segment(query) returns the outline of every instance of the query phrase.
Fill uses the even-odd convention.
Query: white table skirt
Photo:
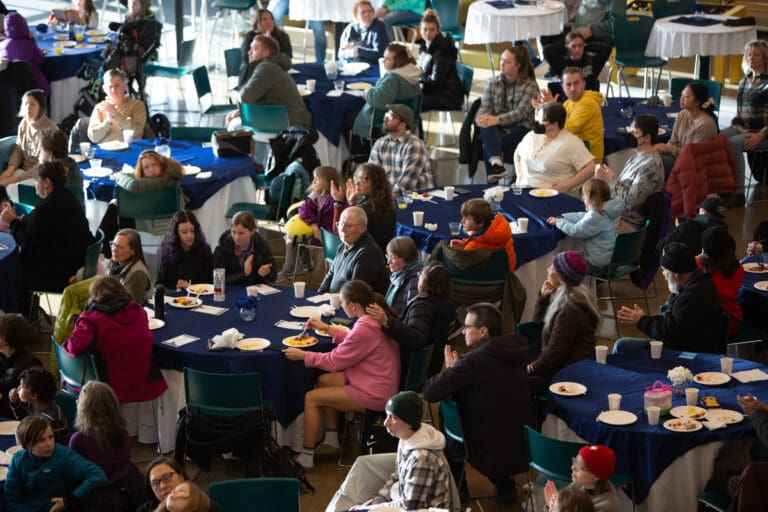
[[[703,491],[707,482],[713,473],[715,459],[723,446],[724,442],[713,442],[697,446],[675,460],[671,465],[666,468],[653,484],[645,501],[635,507],[638,512],[672,511],[679,512],[696,512],[698,507],[696,496]],[[542,427],[542,433],[549,437],[567,441],[586,442],[575,434],[562,419],[551,414],[546,417]],[[632,505],[628,496],[623,492],[618,492],[619,497],[623,510],[632,510]]]
[[[74,111],[74,104],[77,99],[80,89],[86,85],[88,81],[82,80],[75,76],[59,80],[50,83],[51,89],[51,98],[50,96],[51,111],[49,114],[49,118],[58,124],[66,117]]]
[[[349,151],[343,138],[340,138],[340,144],[337,146],[331,143],[322,133],[318,132],[319,139],[314,145],[315,149],[322,164],[334,167],[341,172],[345,160],[349,158]]]
[[[546,35],[554,35],[562,32],[567,15],[564,3],[550,0],[547,7],[527,6],[518,5],[510,9],[497,9],[483,1],[476,1],[469,6],[464,40],[466,44],[480,44],[513,41]]]
[[[289,9],[289,18],[293,20],[328,20],[336,22],[349,22],[353,21],[353,7],[356,0],[290,0]]]
[[[757,38],[757,31],[755,26],[738,27],[729,27],[722,25],[715,25],[700,27],[670,22],[680,16],[671,16],[656,20],[649,37],[645,52],[646,56],[669,58],[696,56],[727,55],[742,55],[746,43]],[[716,15],[708,15],[707,18],[725,20],[731,17]]]

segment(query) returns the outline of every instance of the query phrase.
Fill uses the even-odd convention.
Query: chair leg
[[[617,338],[621,337],[620,332],[620,327],[617,313],[615,305],[614,295],[612,289],[611,282],[612,281],[608,280],[608,284],[610,300],[611,304],[612,311],[617,333]]]

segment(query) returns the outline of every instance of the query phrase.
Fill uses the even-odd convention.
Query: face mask
[[[533,126],[533,132],[537,134],[545,134],[546,130],[546,126],[542,124],[538,121],[534,121]]]
[[[630,133],[627,133],[625,137],[625,146],[629,148],[637,148],[638,144],[638,141],[636,137]]]

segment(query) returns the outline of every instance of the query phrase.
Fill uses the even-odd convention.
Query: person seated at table
[[[0,313],[0,415],[7,418],[13,416],[8,397],[10,391],[20,385],[20,376],[23,371],[32,367],[42,367],[42,362],[27,349],[33,340],[33,333],[30,326],[22,315],[13,313]]]
[[[669,243],[676,242],[684,243],[694,255],[701,254],[701,238],[704,231],[710,227],[719,226],[727,229],[725,218],[728,210],[719,195],[711,194],[705,198],[699,206],[698,214],[692,219],[678,218],[674,229],[664,237],[660,238],[656,246],[656,253],[659,258],[663,250]]]
[[[38,163],[34,170],[36,194],[42,199],[31,213],[20,218],[16,216],[13,207],[5,206],[0,214],[0,220],[9,225],[9,229],[19,247],[23,273],[24,289],[48,291],[59,293],[69,284],[69,280],[83,264],[87,247],[93,239],[82,207],[69,190],[65,188],[65,169],[60,161]]]
[[[241,103],[269,105],[283,105],[287,107],[290,126],[303,125],[311,125],[311,116],[303,100],[299,94],[296,84],[287,72],[290,67],[290,61],[280,58],[278,43],[274,38],[263,35],[258,35],[253,38],[248,51],[248,63],[253,66],[253,70],[247,81],[240,89],[240,99]],[[231,129],[238,128],[241,122],[238,108],[227,114],[226,119],[227,126]]]
[[[615,489],[608,479],[614,474],[616,458],[614,451],[610,448],[602,445],[589,445],[580,449],[571,466],[573,483],[569,485],[566,489],[590,497],[593,510],[601,512],[622,512]],[[552,480],[548,480],[544,488],[545,500],[550,511],[559,512],[566,512],[565,504],[561,503],[556,485]]]
[[[764,221],[759,223],[755,230],[753,237],[753,241],[748,243],[746,251],[747,256],[753,256],[761,254],[767,250],[768,250],[768,221]],[[0,201],[0,207],[2,204],[0,199]]]
[[[48,80],[42,70],[42,65],[45,60],[45,55],[37,45],[35,38],[30,30],[26,19],[17,12],[11,12],[4,17],[4,33],[5,39],[0,40],[0,59],[8,61],[23,61],[27,63],[27,67],[30,73],[35,79],[44,96],[51,96],[51,89]],[[42,100],[41,105],[46,106],[46,102]]]
[[[389,241],[386,248],[386,256],[387,264],[391,273],[389,279],[390,283],[385,295],[386,301],[398,314],[402,313],[407,303],[418,294],[418,283],[420,279],[420,273],[424,265],[421,261],[418,249],[411,238],[403,236],[398,236]]]
[[[420,30],[422,38],[419,43],[420,49],[417,60],[417,64],[424,72],[421,78],[423,96],[422,111],[441,110],[461,110],[464,98],[464,92],[456,68],[456,64],[458,52],[451,35],[440,33],[440,20],[436,11],[430,9],[425,11],[421,21]]]
[[[49,130],[47,129],[42,131],[40,139],[40,161],[45,161],[60,160],[65,167],[67,176],[65,186],[74,196],[84,209],[85,207],[84,199],[83,181],[78,164],[72,158],[68,156],[68,137],[62,130]]]
[[[147,120],[147,110],[143,101],[127,96],[128,88],[128,81],[124,72],[119,69],[110,69],[105,72],[103,79],[103,89],[106,95],[104,100],[96,104],[90,118],[87,131],[88,139],[93,143],[103,143],[113,141],[123,141],[123,130],[133,130],[135,138],[142,138]]]
[[[241,211],[234,215],[231,222],[231,229],[226,231],[220,236],[218,244],[213,255],[213,268],[224,268],[226,273],[226,283],[246,285],[274,282],[277,274],[274,257],[269,246],[262,236],[257,232],[257,224],[251,212]]]
[[[594,174],[595,160],[580,138],[563,128],[566,121],[566,110],[560,103],[544,103],[536,109],[536,123],[533,130],[524,136],[514,153],[515,169],[517,173],[516,183],[522,186],[548,188],[552,188],[561,193],[578,194],[579,187]]]
[[[42,90],[34,89],[24,93],[19,114],[22,119],[18,127],[16,142],[10,155],[6,167],[0,175],[0,185],[7,185],[32,178],[32,171],[39,162],[42,134],[43,130],[58,130],[57,126],[46,114],[46,98]]]
[[[691,143],[711,141],[718,133],[717,119],[714,115],[714,101],[708,97],[708,88],[702,83],[695,82],[686,86],[681,93],[680,102],[681,110],[675,118],[670,140],[666,143],[657,143],[654,148],[660,153],[664,166],[665,180],[669,176],[676,158],[685,146]]]
[[[376,13],[376,17],[382,21],[386,26],[390,40],[394,40],[393,27],[396,25],[401,25],[411,23],[416,24],[428,6],[426,0],[384,0],[381,4]]]
[[[138,232],[128,227],[117,232],[110,244],[111,253],[111,259],[106,261],[104,274],[108,276],[116,276],[128,291],[134,301],[140,304],[152,297],[152,282],[144,255],[140,236]]]
[[[762,40],[752,40],[745,45],[742,67],[746,72],[739,82],[737,94],[737,113],[731,122],[731,126],[722,131],[728,137],[736,158],[737,167],[736,186],[735,193],[728,197],[727,207],[736,207],[745,205],[744,186],[745,176],[744,153],[768,149],[768,41]]]
[[[290,361],[302,361],[307,368],[317,368],[329,372],[319,376],[316,388],[305,395],[303,448],[296,460],[305,468],[312,468],[314,451],[322,425],[326,429],[324,443],[338,448],[338,412],[362,412],[366,409],[382,412],[389,397],[397,392],[401,370],[397,343],[383,331],[380,324],[365,313],[366,307],[375,303],[388,314],[396,314],[380,294],[374,292],[370,285],[360,280],[349,280],[340,288],[340,301],[345,314],[351,319],[357,319],[350,330],[346,331],[325,323],[320,318],[310,318],[307,322],[307,328],[325,330],[333,337],[334,349],[329,353],[309,352],[296,348],[289,348],[283,351]],[[350,207],[345,213],[355,209]]]
[[[738,302],[738,293],[744,277],[744,270],[735,255],[736,245],[734,239],[724,227],[715,226],[707,229],[703,232],[701,239],[702,252],[696,258],[696,263],[699,268],[708,271],[712,277],[715,287],[720,295],[723,311],[729,315],[729,322],[728,335],[734,335],[739,331],[743,318],[742,309]]]
[[[642,209],[646,201],[652,194],[661,190],[664,186],[663,164],[659,155],[654,146],[658,132],[658,119],[652,115],[639,115],[634,117],[628,131],[637,143],[636,153],[625,164],[624,168],[618,176],[608,165],[600,165],[595,170],[595,176],[605,180],[612,186],[612,198],[607,206],[607,210],[617,214],[617,219],[615,227],[617,233],[624,233],[639,230],[647,221]]]
[[[423,390],[424,399],[430,402],[437,402],[451,397],[458,405],[462,426],[469,451],[467,461],[490,480],[496,488],[498,497],[507,502],[515,502],[517,495],[514,474],[526,471],[527,459],[523,436],[523,425],[532,423],[533,412],[528,393],[528,385],[525,373],[525,355],[527,346],[525,340],[516,334],[502,334],[502,313],[493,305],[485,302],[468,306],[463,324],[463,332],[468,351],[460,357],[448,344],[444,348],[445,371],[426,380]],[[458,481],[464,465],[463,449],[459,460],[452,458],[454,441],[448,440],[449,461],[454,478]]]
[[[450,326],[456,319],[456,306],[450,298],[451,288],[451,276],[444,266],[433,262],[422,268],[417,278],[418,287],[413,296],[399,312],[399,316],[389,316],[378,306],[374,304],[366,308],[366,313],[381,324],[385,333],[389,334],[400,346],[402,377],[406,377],[410,354],[435,344],[428,372],[429,376],[439,373],[443,359],[442,350],[446,342]]]
[[[87,498],[88,491],[95,485],[106,481],[106,475],[97,465],[87,460],[70,448],[55,443],[50,423],[44,418],[31,416],[22,420],[16,431],[16,438],[23,449],[14,454],[9,466],[5,482],[4,501],[5,509],[9,512],[18,512],[30,510],[48,510],[55,512],[71,509]]]
[[[298,209],[298,213],[286,223],[286,248],[283,268],[277,275],[276,281],[284,281],[290,276],[311,271],[312,267],[309,250],[301,250],[300,242],[317,247],[322,247],[322,228],[333,233],[334,215],[334,200],[331,194],[331,187],[341,185],[341,178],[338,172],[334,167],[326,166],[318,166],[313,173],[314,177],[306,198]],[[302,265],[295,269],[297,251]],[[303,233],[297,236],[298,231]]]
[[[61,344],[69,354],[76,357],[86,352],[95,352],[97,361],[101,368],[99,372],[100,378],[112,388],[121,404],[152,401],[166,391],[167,385],[158,368],[152,361],[152,348],[154,337],[149,328],[146,314],[141,305],[134,301],[125,286],[114,276],[97,277],[89,287],[90,297],[86,309],[75,321],[72,335]]]
[[[547,224],[555,226],[564,233],[572,238],[584,240],[584,253],[590,268],[606,267],[611,261],[615,242],[614,219],[607,214],[603,207],[610,198],[610,188],[605,181],[595,178],[590,178],[582,187],[583,198],[587,212],[579,212],[565,213],[560,217],[551,216],[547,220]]]
[[[516,268],[516,256],[511,229],[507,220],[501,213],[494,212],[490,204],[484,199],[475,198],[466,201],[461,205],[462,230],[470,236],[464,239],[452,239],[449,243],[450,247],[457,249],[469,250],[484,249],[492,251],[504,249],[507,253],[510,272],[514,272]]]
[[[89,27],[99,27],[99,17],[98,12],[94,4],[93,0],[72,0],[72,4],[76,8],[78,12],[79,24]]]
[[[636,304],[631,308],[624,306],[617,313],[620,322],[630,325],[636,325],[639,330],[653,339],[662,341],[665,346],[674,350],[710,353],[724,353],[724,342],[722,338],[722,311],[721,300],[711,274],[704,270],[697,268],[696,259],[685,244],[674,242],[665,247],[661,257],[662,272],[670,292],[668,299],[661,307],[659,315],[649,315]],[[650,339],[620,338],[614,344],[613,353],[644,349],[650,346]]]
[[[563,44],[559,42],[545,46],[543,52],[544,60],[549,64],[551,76],[560,77],[568,67],[574,67],[580,70],[585,81],[585,86],[587,90],[599,92],[600,86],[598,77],[610,55],[613,46],[593,40],[590,44],[586,43],[584,35],[579,32],[569,32],[565,37]]]
[[[352,206],[343,210],[337,226],[341,243],[334,259],[319,288],[317,293],[338,292],[346,282],[357,279],[365,281],[378,293],[384,293],[387,287],[387,278],[384,255],[381,250],[367,230],[367,216],[362,207]]]
[[[386,254],[386,247],[389,241],[395,236],[396,218],[394,202],[392,196],[391,185],[382,166],[369,163],[358,164],[352,179],[348,179],[344,190],[335,184],[331,183],[331,194],[334,200],[334,227],[338,222],[341,214],[347,206],[358,206],[365,211],[368,223],[367,228],[368,232],[381,250],[382,254]]]
[[[240,68],[238,85],[242,86],[248,81],[252,74],[255,67],[254,63],[249,62],[249,49],[254,38],[259,35],[271,37],[278,43],[279,51],[273,58],[280,59],[290,68],[292,55],[292,48],[290,39],[287,33],[275,24],[275,20],[272,13],[266,9],[257,9],[252,24],[251,29],[243,34],[241,45],[242,62]]]
[[[372,3],[367,0],[357,0],[353,6],[353,17],[354,21],[348,24],[341,34],[338,58],[350,62],[365,62],[377,67],[380,58],[384,56],[384,52],[390,41],[386,28],[383,22],[375,17]]]
[[[585,82],[583,78],[583,74],[579,68],[567,67],[562,74],[562,87],[567,99],[563,104],[566,111],[565,130],[575,135],[585,143],[597,162],[602,162],[604,154],[604,124],[602,116],[602,110],[603,96],[597,91],[585,90]],[[558,95],[552,96],[552,92],[548,89],[543,89],[540,98],[534,105],[556,101],[560,99]]]
[[[369,162],[380,165],[385,171],[388,179],[392,186],[392,192],[393,196],[409,194],[417,190],[432,188],[434,184],[429,155],[423,140],[409,130],[414,122],[414,113],[408,106],[400,104],[387,104],[383,124],[385,134],[374,143],[369,156]]]
[[[31,366],[20,373],[19,380],[19,386],[9,391],[9,404],[15,418],[19,420],[28,416],[37,416],[45,419],[50,423],[56,442],[60,444],[67,445],[69,437],[68,420],[54,399],[57,389],[56,381],[51,373],[41,366]]]
[[[587,358],[594,357],[595,333],[602,320],[602,316],[593,292],[582,282],[589,269],[588,264],[582,253],[575,251],[558,252],[553,258],[551,266],[547,270],[547,278],[543,284],[536,302],[533,321],[542,325],[541,340],[541,351],[527,367],[531,396],[545,394],[554,375],[567,365]]]
[[[160,254],[160,262],[156,282],[163,285],[169,290],[179,290],[187,288],[193,283],[203,283],[211,279],[213,268],[213,259],[212,252],[199,223],[194,213],[189,210],[181,210],[175,214],[171,221],[169,229],[161,245]]]
[[[131,441],[126,428],[126,420],[116,394],[108,384],[98,381],[90,381],[83,386],[77,400],[77,410],[75,422],[76,431],[70,438],[68,446],[77,452],[85,458],[98,465],[106,474],[109,479],[130,463],[131,447]]]
[[[501,55],[499,76],[489,79],[483,90],[480,105],[475,118],[475,124],[480,127],[486,171],[489,182],[495,182],[510,174],[504,167],[505,156],[510,159],[525,134],[533,128],[534,118],[534,109],[531,101],[539,96],[539,92],[528,50],[523,45],[506,49]]]

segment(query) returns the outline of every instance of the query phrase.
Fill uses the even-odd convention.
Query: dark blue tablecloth
[[[326,95],[333,88],[333,81],[327,78],[322,63],[305,63],[292,66],[300,73],[291,75],[297,84],[305,84],[307,79],[313,79],[317,80],[315,92],[303,98],[312,116],[312,125],[333,144],[338,146],[343,122],[347,112],[357,112],[361,109],[365,102],[362,97],[350,94],[342,94],[337,97],[330,97]],[[338,79],[343,80],[347,83],[364,82],[375,84],[379,78],[379,71],[377,66],[373,66],[356,76],[339,76]]]
[[[768,310],[768,291],[760,290],[754,287],[755,283],[762,281],[768,281],[768,273],[754,273],[745,271],[742,285],[739,290],[739,302],[743,311],[745,325],[759,328],[768,331],[768,317],[765,315]],[[742,259],[742,263],[746,263],[763,262],[763,255],[758,255]]]
[[[184,177],[181,183],[185,196],[191,199],[186,208],[194,210],[199,208],[212,196],[231,181],[241,177],[249,176],[256,182],[257,176],[252,159],[245,156],[228,158],[216,157],[211,148],[203,148],[201,143],[175,140],[169,142],[172,151],[171,156],[183,165],[193,165],[201,168],[201,172],[212,171],[211,178],[200,179],[193,175]],[[105,151],[97,146],[95,157],[102,159],[102,166],[119,171],[124,163],[134,167],[142,151],[154,148],[153,141],[140,139],[133,142],[126,151]],[[109,178],[101,178],[93,179],[83,176],[87,184],[88,198],[109,202],[114,196],[115,182]],[[88,168],[88,163],[81,163],[82,168]]]
[[[53,46],[56,41],[53,38],[53,34],[47,34],[43,40],[38,36],[36,40],[38,47],[46,51],[46,57],[41,68],[47,79],[51,82],[74,76],[80,67],[85,63],[93,59],[99,58],[106,44],[96,44],[94,48],[66,48],[61,55],[54,54]]]
[[[19,311],[19,298],[21,294],[22,286],[22,274],[16,242],[10,234],[0,232],[0,310],[7,312],[15,312]]]
[[[199,313],[192,310],[174,308],[166,304],[166,326],[154,331],[155,337],[154,353],[161,368],[182,371],[184,367],[220,373],[235,373],[260,372],[262,377],[263,398],[273,402],[278,420],[283,426],[288,426],[303,410],[305,393],[314,387],[319,370],[305,368],[303,363],[290,361],[278,350],[266,350],[262,352],[242,352],[232,349],[221,351],[208,351],[207,340],[233,326],[248,337],[262,337],[270,340],[274,347],[285,348],[282,344],[282,339],[297,334],[297,331],[274,327],[277,320],[303,321],[290,316],[289,311],[292,305],[312,305],[305,299],[296,299],[291,288],[282,288],[280,293],[261,298],[255,320],[248,322],[241,319],[234,305],[236,299],[246,291],[243,286],[227,285],[225,303],[213,303],[213,296],[201,296],[205,304],[228,307],[228,311],[218,316]],[[199,340],[178,348],[160,343],[181,334],[198,336]],[[332,349],[330,338],[318,337],[320,343],[307,349],[326,352]]]
[[[699,354],[692,360],[679,358],[680,352],[665,349],[660,360],[651,359],[648,351],[608,356],[608,365],[599,365],[593,360],[585,360],[566,367],[554,377],[553,382],[569,381],[584,384],[588,389],[586,396],[564,397],[549,393],[548,411],[563,419],[576,434],[589,442],[607,445],[616,451],[617,471],[634,475],[634,499],[639,503],[645,499],[656,478],[678,457],[699,445],[752,435],[753,430],[749,419],[712,432],[704,428],[696,432],[680,433],[667,430],[660,424],[670,417],[663,417],[657,426],[648,425],[644,412],[644,391],[657,380],[668,383],[666,376],[668,370],[682,365],[695,374],[706,371],[720,371],[719,355]],[[700,396],[715,396],[723,408],[742,412],[735,397],[750,392],[760,397],[768,394],[768,381],[743,385],[734,379],[720,387],[692,384],[700,389]],[[639,420],[630,426],[612,426],[596,421],[597,414],[608,409],[607,393],[618,393],[622,394],[621,409],[636,414]],[[762,367],[757,363],[735,358],[733,365],[733,372]],[[685,405],[685,396],[673,395],[673,406]]]
[[[607,100],[607,105],[603,107],[604,136],[605,154],[607,155],[629,147],[626,142],[627,134],[618,134],[617,129],[628,127],[631,123],[631,118],[627,119],[621,116],[619,108],[619,102],[634,102],[633,110],[634,116],[642,114],[653,115],[658,118],[660,128],[667,132],[657,137],[657,142],[667,142],[671,135],[671,130],[675,120],[667,116],[668,113],[680,112],[679,102],[675,102],[669,107],[660,106],[656,107],[649,106],[643,98],[611,98]]]
[[[564,236],[562,232],[546,224],[547,217],[560,215],[567,212],[584,211],[584,204],[579,200],[571,196],[563,194],[550,198],[539,198],[528,195],[529,189],[524,189],[522,195],[516,196],[510,191],[505,193],[500,210],[511,222],[518,217],[529,217],[528,233],[513,235],[518,267],[554,249]],[[432,199],[436,204],[417,199],[405,209],[397,211],[397,235],[411,237],[422,252],[429,252],[442,241],[448,242],[451,238],[449,223],[461,221],[460,209],[463,202],[472,198],[481,198],[488,185],[461,185],[460,187],[469,190],[468,194],[457,195],[451,202],[436,197]],[[423,227],[415,227],[413,223],[413,211],[424,211],[424,223],[438,223],[438,229],[432,233]]]

